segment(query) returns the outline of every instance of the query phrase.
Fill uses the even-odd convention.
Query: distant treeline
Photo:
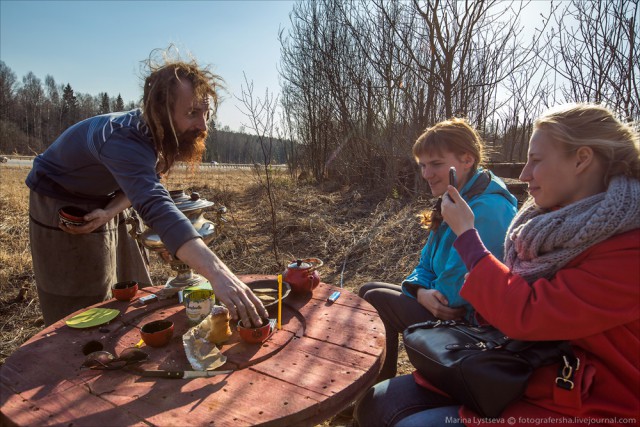
[[[137,103],[132,101],[125,103],[120,94],[114,97],[105,92],[94,95],[75,92],[71,84],[57,84],[52,76],[46,75],[44,82],[31,72],[21,78],[21,85],[14,72],[4,62],[0,60],[0,154],[36,155],[42,152],[68,127],[86,118],[105,113],[130,110],[137,107]],[[231,131],[226,127],[222,130],[212,130],[207,141],[207,148],[203,161],[214,161],[228,163],[265,163],[265,155],[257,136]],[[269,140],[270,154],[270,163],[286,163],[285,142],[278,139]]]
[[[242,132],[231,131],[226,125],[221,130],[216,129],[210,133],[207,142],[207,149],[204,157],[204,161],[216,161],[222,163],[247,164],[283,164],[287,163],[290,156],[292,142],[276,138],[266,138]]]

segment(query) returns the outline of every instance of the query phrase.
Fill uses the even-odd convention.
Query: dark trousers
[[[386,357],[377,382],[392,378],[396,376],[397,371],[399,336],[407,327],[413,324],[426,321],[437,320],[432,314],[415,299],[402,294],[401,286],[382,282],[371,282],[363,285],[359,291],[359,295],[372,305],[378,312],[385,327],[386,339]]]
[[[379,383],[369,389],[359,400],[356,406],[354,414],[358,426],[365,427],[375,426],[380,427],[392,426],[397,427],[464,427],[459,418],[459,404],[445,396],[422,387],[416,383],[412,375],[403,375]]]

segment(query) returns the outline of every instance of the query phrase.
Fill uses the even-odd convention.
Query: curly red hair
[[[177,160],[199,160],[204,150],[204,136],[196,139],[194,143],[187,145],[181,144],[174,127],[171,113],[175,102],[175,88],[180,82],[189,81],[193,87],[195,99],[207,100],[211,108],[210,118],[214,117],[217,110],[219,97],[218,92],[222,87],[223,81],[220,77],[205,67],[200,66],[195,60],[186,61],[165,59],[161,65],[155,65],[152,58],[154,51],[147,62],[150,73],[144,80],[143,103],[143,114],[152,134],[159,159],[159,173],[166,173]]]

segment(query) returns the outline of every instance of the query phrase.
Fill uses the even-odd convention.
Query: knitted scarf
[[[532,199],[527,200],[510,225],[505,242],[505,264],[516,274],[520,275],[530,284],[539,278],[550,278],[567,263],[588,248],[613,236],[640,227],[640,181],[624,176],[615,176],[611,181],[606,191],[586,198],[565,207],[552,211],[544,210],[535,206]]]

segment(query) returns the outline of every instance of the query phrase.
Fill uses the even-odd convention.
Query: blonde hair
[[[551,138],[564,146],[569,151],[574,151],[581,147],[586,146],[590,147],[601,160],[605,169],[604,180],[606,186],[615,175],[625,175],[633,178],[640,179],[640,138],[638,132],[634,130],[631,124],[624,123],[616,117],[612,111],[603,105],[587,103],[577,103],[564,105],[547,111],[534,122],[534,129],[541,129],[548,133]]]
[[[450,118],[452,119],[442,121],[427,129],[421,134],[413,145],[412,152],[417,160],[421,155],[434,153],[441,154],[446,151],[451,152],[458,157],[467,154],[471,155],[474,160],[470,173],[473,174],[483,162],[484,158],[484,145],[477,131],[463,118]],[[420,221],[424,228],[430,231],[435,231],[443,221],[440,209],[440,200],[432,210],[423,212],[419,215]]]

